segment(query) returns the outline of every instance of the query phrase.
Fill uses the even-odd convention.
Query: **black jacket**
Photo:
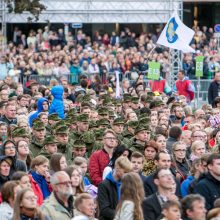
[[[99,220],[113,220],[115,216],[115,210],[118,203],[117,193],[117,189],[115,184],[109,180],[107,179],[106,179],[98,185],[98,202],[100,214],[99,212]]]
[[[216,81],[212,81],[214,82],[211,82],[208,90],[208,100],[209,104],[213,105],[214,101],[214,100],[218,95],[218,83]]]
[[[155,220],[160,219],[162,210],[161,206],[157,197],[156,193],[153,194],[145,199],[143,202],[142,207],[143,208],[144,220]]]
[[[153,173],[148,176],[146,178],[144,182],[144,184],[145,196],[147,197],[153,194],[154,193],[156,193],[157,189],[156,185],[155,185],[153,177],[154,177],[154,173]],[[180,198],[181,198],[180,185],[180,184],[176,179],[175,177],[175,181],[177,185],[176,190],[176,194],[175,192],[176,196],[178,196]]]
[[[206,177],[199,181],[197,185],[194,190],[194,193],[197,193],[201,195],[205,198],[206,202],[206,209],[209,210],[213,208],[214,202],[217,198],[220,198],[220,181],[216,179],[208,172],[206,175]]]

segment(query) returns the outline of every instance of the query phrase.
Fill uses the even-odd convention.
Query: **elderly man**
[[[41,207],[42,212],[52,220],[68,220],[72,219],[73,215],[73,197],[72,195],[73,193],[70,179],[66,172],[62,171],[58,171],[60,172],[57,172],[52,176],[50,181],[53,191],[48,199],[44,201],[43,205]]]

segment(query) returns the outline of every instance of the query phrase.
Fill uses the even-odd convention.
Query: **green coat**
[[[67,162],[71,162],[72,160],[72,151],[73,145],[71,141],[67,144],[64,144],[58,143],[57,148],[59,153],[61,153],[65,155]]]
[[[51,154],[50,154],[43,148],[42,148],[39,154],[40,155],[45,156],[49,161],[51,158]]]
[[[38,142],[40,141],[37,141],[35,137],[33,137],[30,145],[30,150],[33,156],[33,158],[39,155],[40,152],[43,147],[43,144],[41,143]]]
[[[134,138],[132,139],[131,140],[131,144],[129,148],[129,150],[133,151],[131,152],[137,151],[143,154],[144,154],[144,149],[145,145],[141,145],[141,144],[136,142],[138,141]]]
[[[71,216],[71,214],[59,203],[55,197],[54,193],[51,193],[50,197],[44,201],[44,202],[40,208],[43,213],[44,214],[50,218],[50,220],[71,220],[73,216]]]

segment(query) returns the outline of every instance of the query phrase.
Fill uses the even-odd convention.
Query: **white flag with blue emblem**
[[[189,45],[195,33],[194,31],[185,25],[183,24],[178,15],[177,12],[174,12],[172,16],[167,23],[160,36],[157,42],[157,44],[158,44],[174,49],[180,50],[185,53],[194,52],[196,51],[191,47]]]

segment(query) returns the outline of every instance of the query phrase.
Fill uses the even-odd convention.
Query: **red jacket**
[[[30,180],[31,184],[31,187],[33,190],[38,199],[37,200],[37,205],[40,206],[43,202],[43,195],[41,190],[39,186],[35,180],[33,179],[32,175],[29,175]]]
[[[164,78],[163,80],[159,80],[151,81],[149,83],[152,90],[152,92],[156,92],[163,93],[165,88],[166,82],[166,81]]]
[[[192,91],[189,89],[193,86],[190,86],[191,84],[190,80],[186,79],[181,81],[179,80],[177,80],[176,84],[177,92],[178,90],[178,95],[184,95],[187,99],[188,100],[190,101],[194,99],[194,93],[195,95],[194,91]]]
[[[109,163],[110,159],[108,153],[103,149],[101,150],[99,150],[91,154],[89,161],[89,167],[88,165],[90,177],[94,185],[98,186],[98,185],[102,180],[102,178],[103,172],[105,168]]]

